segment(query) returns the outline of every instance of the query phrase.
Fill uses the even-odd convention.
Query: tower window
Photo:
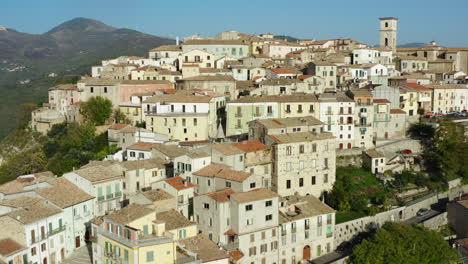
[[[388,22],[385,22],[385,27],[388,27]]]
[[[388,46],[388,38],[385,38],[385,46]]]

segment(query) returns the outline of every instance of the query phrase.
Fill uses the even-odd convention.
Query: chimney
[[[179,37],[177,35],[176,40],[176,45],[179,45]]]

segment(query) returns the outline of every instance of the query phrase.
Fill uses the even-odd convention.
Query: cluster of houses
[[[111,100],[114,109],[126,114],[125,123],[111,120],[98,130],[108,134],[109,144],[118,146],[120,150],[101,161],[95,161],[58,177],[49,172],[21,176],[0,186],[0,223],[3,231],[0,235],[0,261],[10,264],[60,264],[76,250],[91,243],[93,264],[182,263],[294,264],[303,260],[313,260],[334,251],[335,211],[323,202],[334,185],[337,155],[348,152],[362,152],[372,172],[378,174],[392,168],[398,171],[407,167],[392,165],[406,161],[389,159],[375,149],[376,142],[403,139],[410,124],[426,113],[468,110],[467,96],[468,48],[448,48],[432,44],[418,48],[396,48],[398,18],[380,18],[380,47],[372,47],[352,39],[306,40],[291,42],[276,38],[271,34],[250,35],[233,31],[223,32],[213,37],[189,36],[181,44],[158,47],[149,51],[148,58],[125,56],[104,61],[76,84],[62,84],[49,89],[48,103],[33,112],[31,125],[34,130],[46,134],[55,123],[84,121],[80,109],[90,98],[99,96]]]

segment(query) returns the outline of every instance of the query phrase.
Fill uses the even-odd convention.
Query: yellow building
[[[418,116],[418,91],[410,87],[400,87],[399,90],[399,107],[404,111],[410,116]]]
[[[167,264],[176,262],[176,246],[173,235],[165,230],[165,223],[157,220],[155,211],[142,205],[132,204],[109,215],[95,219],[92,225],[93,256],[93,263],[96,264],[147,264]]]
[[[170,140],[189,141],[202,141],[218,137],[218,129],[220,125],[222,115],[221,114],[224,109],[226,97],[210,92],[180,91],[176,93],[153,96],[142,103],[142,108],[145,114],[146,128],[154,132],[168,136]]]

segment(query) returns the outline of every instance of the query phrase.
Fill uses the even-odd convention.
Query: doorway
[[[309,245],[306,245],[303,249],[303,259],[305,260],[309,260],[311,256],[311,249]]]

